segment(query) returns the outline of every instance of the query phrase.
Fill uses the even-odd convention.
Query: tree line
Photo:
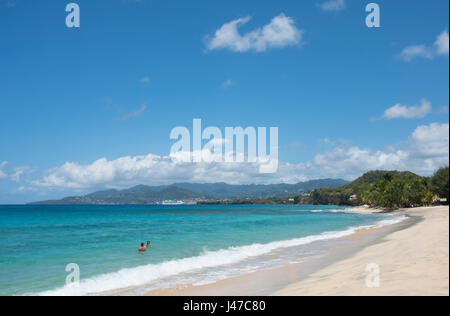
[[[356,180],[344,186],[334,189],[320,189],[312,191],[309,196],[300,196],[296,198],[296,203],[302,204],[335,205],[369,205],[374,207],[393,208],[403,208],[432,205],[438,199],[447,199],[444,203],[448,204],[449,198],[449,167],[443,167],[436,171],[432,177],[422,177],[410,172],[386,171],[372,171],[365,174]]]

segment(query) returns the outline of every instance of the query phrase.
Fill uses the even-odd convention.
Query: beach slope
[[[395,232],[385,237],[383,241],[363,249],[352,257],[333,264],[309,276],[306,280],[291,285],[273,294],[283,296],[329,296],[354,296],[411,296],[415,295],[422,296],[434,295],[449,296],[449,206],[444,207],[419,208],[401,211],[410,216],[421,217],[423,220],[407,229]],[[366,269],[369,264],[375,264],[379,266],[380,277],[379,287],[368,287],[365,282],[369,274]]]

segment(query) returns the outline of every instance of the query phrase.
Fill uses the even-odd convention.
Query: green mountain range
[[[187,201],[243,200],[284,197],[291,197],[304,194],[316,189],[323,188],[336,188],[346,184],[347,181],[340,179],[323,179],[291,184],[257,185],[232,185],[224,183],[205,184],[185,183],[180,183],[167,186],[149,186],[141,185],[125,190],[111,190],[101,191],[82,196],[67,197],[59,200],[36,202],[31,204],[79,205],[144,205],[160,203],[168,200]]]

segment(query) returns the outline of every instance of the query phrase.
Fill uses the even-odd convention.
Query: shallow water
[[[20,295],[35,294],[58,295],[97,295],[120,292],[127,288],[129,294],[139,294],[149,290],[169,287],[179,284],[203,284],[244,273],[301,261],[306,257],[320,253],[330,245],[326,242],[351,234],[359,227],[379,223],[383,225],[399,220],[389,215],[345,213],[343,208],[328,206],[183,206],[0,206],[0,295]],[[81,283],[79,287],[64,287],[68,273],[64,270],[69,263],[75,263],[80,267]],[[137,246],[150,239],[153,247],[144,254],[137,254]]]

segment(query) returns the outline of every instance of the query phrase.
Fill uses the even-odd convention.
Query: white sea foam
[[[217,251],[205,251],[199,256],[163,262],[159,264],[153,264],[120,270],[120,271],[101,275],[81,281],[79,286],[66,286],[53,290],[40,293],[37,295],[48,296],[73,296],[96,295],[106,292],[135,287],[143,286],[164,278],[180,275],[185,273],[200,272],[204,269],[234,264],[250,258],[256,257],[270,253],[275,250],[305,245],[315,242],[335,239],[348,236],[353,234],[360,229],[365,229],[376,228],[399,223],[407,218],[406,216],[392,216],[392,218],[387,219],[370,226],[352,227],[342,231],[326,232],[318,235],[314,235],[295,239],[273,242],[266,244],[254,244],[246,246],[234,247]]]
[[[375,225],[374,224],[375,228],[380,228],[386,226],[394,225],[402,222],[408,218],[406,215],[389,215],[391,218],[380,221]]]
[[[351,212],[352,208],[340,208],[338,209],[324,209],[312,210],[309,212],[314,213],[343,213],[354,214],[356,213],[352,211]]]
[[[321,210],[323,209],[319,209],[317,210],[312,210],[309,212],[314,213],[351,213],[345,210],[348,210],[346,209],[327,209]]]

